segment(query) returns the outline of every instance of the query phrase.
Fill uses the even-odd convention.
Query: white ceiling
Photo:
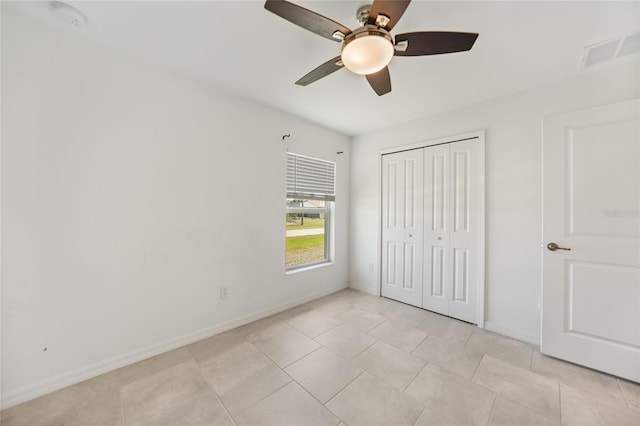
[[[360,134],[570,77],[582,72],[578,66],[583,47],[612,38],[640,31],[640,2],[591,1],[587,2],[542,1],[522,2],[449,1],[441,2],[413,0],[392,34],[424,30],[445,30],[477,32],[481,35],[470,52],[428,57],[395,57],[390,64],[393,92],[382,97],[376,95],[362,76],[355,75],[343,69],[307,87],[295,86],[294,82],[313,68],[339,54],[340,45],[304,30],[266,11],[262,1],[141,1],[67,1],[86,15],[88,24],[80,29],[65,25],[49,12],[49,2],[2,2],[2,7],[60,29],[65,32],[209,84],[214,87],[291,113],[350,135]],[[351,28],[355,28],[355,11],[364,1],[295,1],[295,3],[329,17]]]

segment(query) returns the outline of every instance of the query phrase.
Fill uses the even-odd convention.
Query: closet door
[[[480,146],[477,140],[468,140],[424,148],[425,182],[424,281],[423,308],[469,322],[477,323],[480,268],[481,223],[483,215],[481,211],[482,177]]]
[[[468,140],[450,144],[450,215],[451,219],[449,237],[450,272],[449,289],[449,310],[448,315],[468,322],[477,323],[481,269],[480,264],[483,213],[482,208],[483,181],[482,176],[483,171],[479,143],[475,140]]]
[[[424,220],[424,269],[423,308],[446,315],[449,313],[451,257],[449,248],[450,209],[450,173],[449,144],[443,144],[423,149],[424,153]]]
[[[423,151],[419,149],[385,155],[382,159],[382,256],[381,268],[382,295],[405,303],[420,307],[422,306],[423,219]]]

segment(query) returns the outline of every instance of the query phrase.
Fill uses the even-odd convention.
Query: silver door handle
[[[570,248],[559,247],[557,243],[553,242],[547,244],[547,249],[551,251],[562,250],[569,251],[572,249]]]

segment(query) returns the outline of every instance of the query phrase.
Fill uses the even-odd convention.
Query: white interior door
[[[381,267],[382,295],[412,305],[421,306],[422,302],[423,205],[423,155],[421,150],[411,150],[383,156],[382,163],[382,258]]]
[[[637,100],[544,118],[544,149],[543,304],[541,349],[543,353],[636,381],[640,380],[640,103]],[[553,246],[547,247],[551,243],[558,244],[558,250]]]

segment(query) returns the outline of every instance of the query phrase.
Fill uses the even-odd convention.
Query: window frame
[[[288,266],[286,264],[287,255],[286,250],[287,237],[285,225],[285,272],[291,272],[333,263],[333,226],[335,211],[336,162],[291,152],[286,152],[286,159],[286,211],[285,218],[290,214],[324,214],[324,254],[322,260],[309,262]],[[324,201],[324,207],[303,207],[306,201]],[[302,206],[289,206],[290,200],[302,200]]]
[[[309,213],[313,214],[318,213],[324,213],[324,258],[321,260],[294,265],[290,266],[286,266],[286,237],[287,239],[285,231],[285,271],[289,272],[325,264],[332,263],[331,248],[332,237],[331,233],[333,220],[332,219],[334,209],[333,208],[334,201],[325,201],[325,207],[291,207],[287,206],[285,217],[289,214],[302,214]]]

